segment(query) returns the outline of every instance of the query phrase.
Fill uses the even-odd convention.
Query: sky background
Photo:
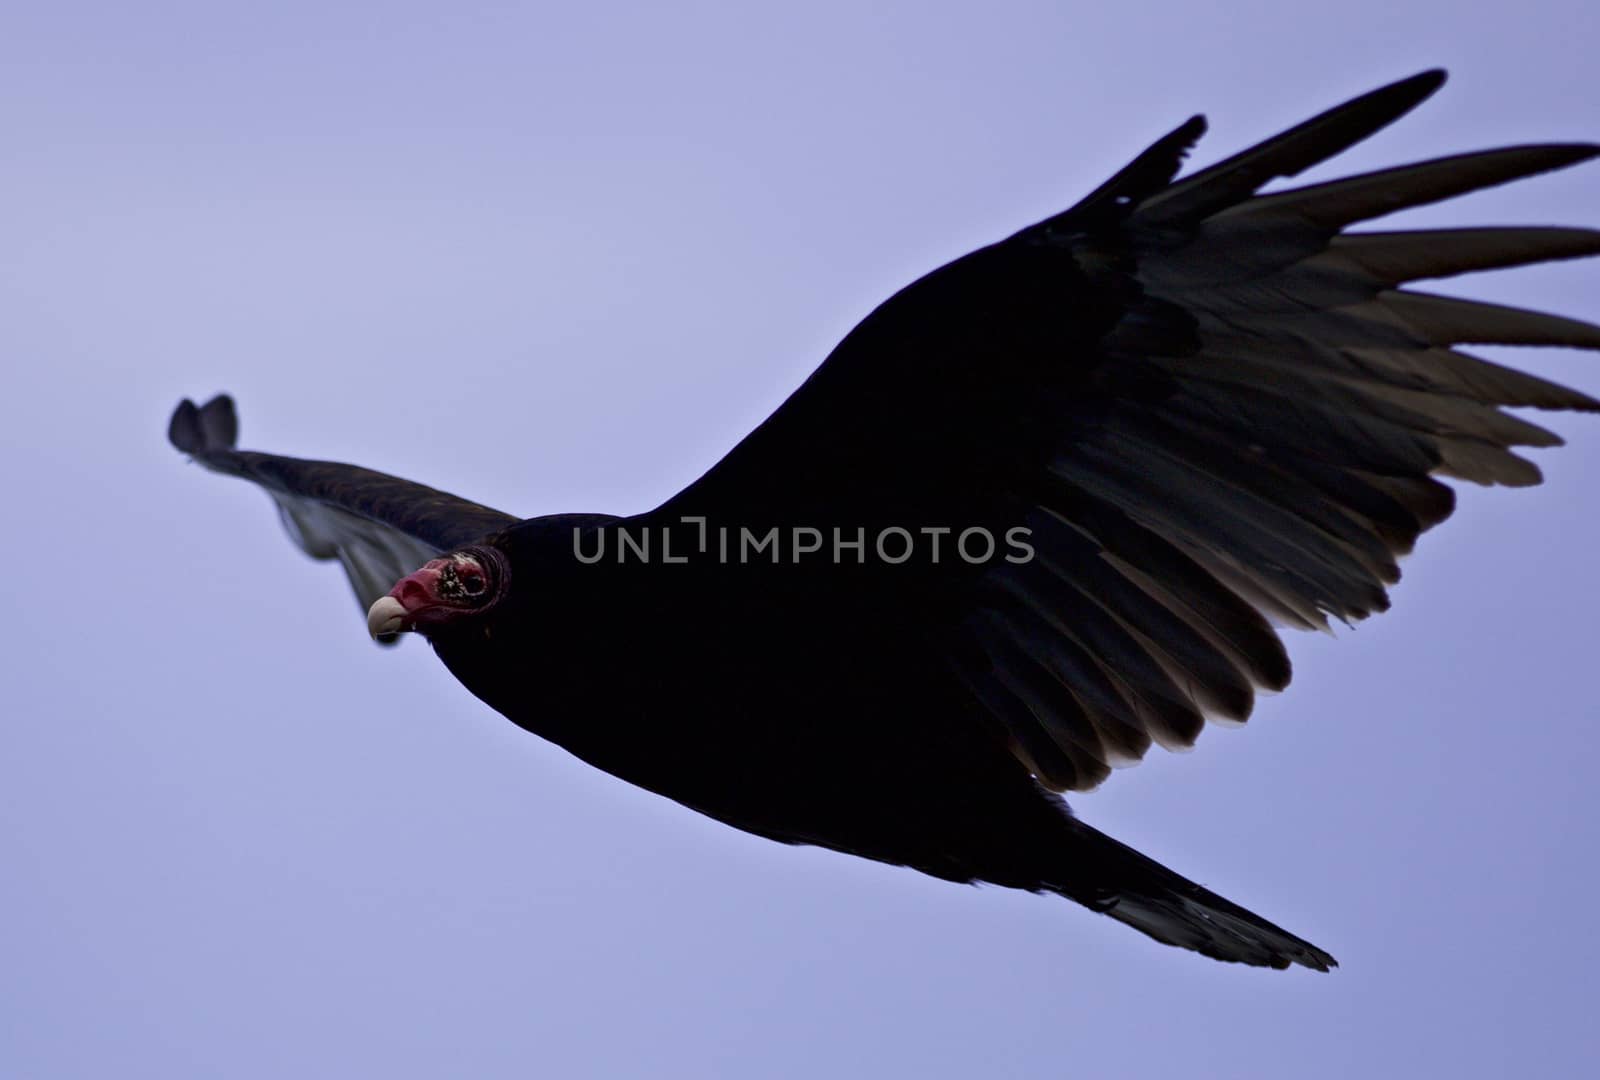
[[[1600,138],[1593,5],[1577,3],[1239,3],[782,5],[64,3],[9,6],[0,25],[0,433],[9,558],[0,644],[0,1075],[10,1078],[1085,1076],[1589,1076],[1600,1054],[1595,852],[1600,851],[1593,604],[1600,590],[1600,420],[1558,417],[1570,447],[1538,456],[1549,482],[1537,491],[1466,491],[1456,519],[1421,542],[1391,614],[1331,638],[1295,635],[1296,683],[1241,731],[1209,731],[1194,754],[1156,756],[1073,803],[1094,824],[1334,952],[1344,967],[1329,976],[1233,968],[1161,946],[1057,898],[961,887],[839,855],[758,841],[598,773],[505,722],[462,691],[420,642],[375,649],[339,572],[292,550],[261,493],[185,464],[163,438],[176,399],[235,393],[246,446],[380,467],[518,513],[645,510],[691,480],[769,411],[877,301],[928,269],[1065,206],[1195,110],[1212,118],[1201,165],[1378,83],[1444,64],[1454,81],[1415,115],[1341,159],[1338,171],[1514,141]],[[1600,223],[1600,167],[1591,166],[1410,215],[1411,223]],[[1600,318],[1600,262],[1451,282],[1456,292]],[[1600,356],[1529,350],[1515,362],[1600,394]]]

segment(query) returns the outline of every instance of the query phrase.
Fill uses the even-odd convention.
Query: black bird
[[[1535,485],[1541,474],[1510,448],[1558,445],[1558,437],[1501,407],[1600,411],[1595,398],[1458,351],[1464,342],[1600,348],[1600,326],[1398,287],[1411,280],[1600,253],[1600,232],[1562,227],[1345,232],[1365,220],[1587,160],[1597,145],[1534,145],[1472,153],[1266,194],[1258,190],[1335,155],[1411,110],[1445,81],[1436,70],[1378,89],[1180,181],[1173,178],[1206,122],[1192,117],[1072,208],[931,272],[873,311],[779,409],[695,483],[645,515],[518,518],[427,487],[354,466],[238,450],[232,400],[179,404],[170,441],[208,468],[261,484],[303,551],[342,563],[379,639],[418,630],[466,688],[509,718],[602,769],[741,829],[787,843],[817,844],[946,878],[1058,893],[1163,941],[1231,962],[1329,969],[1332,956],[1081,823],[1057,793],[1088,790],[1152,745],[1190,746],[1208,718],[1244,721],[1257,688],[1284,688],[1291,668],[1273,624],[1308,629],[1385,610],[1400,556],[1454,507],[1444,476],[1486,484]]]

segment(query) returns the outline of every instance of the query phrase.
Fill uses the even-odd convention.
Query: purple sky
[[[1188,4],[1161,3],[806,6],[806,16],[752,14],[749,5],[51,3],[9,10],[0,39],[0,354],[9,565],[0,761],[0,1074],[9,1077],[764,1077],[1588,1075],[1599,1055],[1595,853],[1600,850],[1593,599],[1600,591],[1600,421],[1559,417],[1569,448],[1539,455],[1549,481],[1537,491],[1466,491],[1456,520],[1423,540],[1389,615],[1333,638],[1295,636],[1296,684],[1241,731],[1209,731],[1195,754],[1157,756],[1074,803],[1087,820],[1332,951],[1345,966],[1332,976],[1239,969],[1164,948],[1059,899],[955,886],[839,855],[760,842],[608,778],[506,723],[462,691],[421,644],[376,650],[339,574],[292,551],[261,494],[186,465],[162,437],[176,398],[234,392],[247,446],[368,464],[521,513],[647,509],[695,476],[780,401],[856,319],[918,273],[1067,205],[1192,111],[1211,116],[1201,164],[1357,92],[1440,63],[1455,79],[1408,121],[1340,160],[1340,171],[1512,141],[1600,138],[1593,5],[1573,3]],[[1412,214],[1413,223],[1600,223],[1600,165]],[[1600,319],[1600,263],[1474,278],[1454,291]],[[1531,350],[1514,361],[1600,394],[1600,357]]]

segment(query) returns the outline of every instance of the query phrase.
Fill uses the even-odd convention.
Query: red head
[[[368,611],[368,630],[377,638],[414,630],[429,636],[486,614],[505,594],[509,585],[509,572],[506,559],[495,549],[484,547],[473,547],[454,552],[433,560],[399,581],[389,594],[377,600]]]

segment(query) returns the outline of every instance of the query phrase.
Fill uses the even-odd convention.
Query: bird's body
[[[980,877],[977,851],[958,855],[942,838],[964,830],[990,832],[1009,808],[1044,805],[1029,774],[1006,749],[1004,733],[970,724],[961,685],[925,646],[914,622],[872,611],[837,590],[810,588],[808,572],[758,593],[705,580],[738,568],[675,566],[669,575],[644,564],[577,564],[565,523],[537,520],[515,528],[504,543],[519,551],[523,532],[537,534],[538,565],[556,568],[551,576],[575,587],[541,590],[539,614],[498,624],[488,641],[438,639],[439,657],[466,686],[515,722],[606,771],[752,832],[791,842],[818,843],[935,872],[948,859],[943,876]],[[782,626],[769,626],[763,611],[783,610]],[[866,804],[885,808],[863,815]]]
[[[1090,788],[1155,745],[1189,746],[1208,718],[1244,721],[1259,690],[1286,686],[1290,666],[1273,624],[1309,628],[1385,610],[1400,556],[1454,504],[1435,474],[1512,486],[1538,482],[1538,471],[1510,448],[1560,441],[1500,406],[1600,410],[1593,398],[1457,351],[1463,341],[1600,347],[1600,327],[1400,289],[1412,279],[1600,252],[1600,233],[1564,228],[1349,234],[1351,223],[1583,160],[1597,148],[1566,144],[1484,152],[1263,196],[1259,187],[1329,157],[1411,109],[1443,80],[1433,72],[1377,90],[1181,182],[1171,180],[1204,122],[1185,123],[1072,209],[928,274],[873,311],[784,405],[697,482],[646,515],[515,517],[356,467],[237,451],[231,401],[179,406],[171,439],[206,465],[265,486],[305,551],[343,562],[377,636],[419,629],[465,687],[513,721],[603,770],[749,832],[910,866],[937,877],[1061,893],[1169,943],[1243,963],[1327,969],[1333,957],[1082,824],[1056,793]]]
[[[514,722],[608,773],[746,831],[785,843],[815,845],[919,870],[942,879],[1058,893],[1205,952],[1279,966],[1288,959],[1326,968],[1333,958],[1076,820],[1063,800],[1041,786],[1014,753],[1003,725],[972,722],[982,714],[913,611],[877,611],[852,589],[835,587],[833,563],[763,564],[791,572],[765,576],[766,590],[744,589],[739,564],[688,561],[658,573],[646,562],[578,559],[621,549],[615,533],[602,545],[593,531],[628,529],[622,521],[598,525],[565,515],[522,522],[497,541],[519,564],[541,570],[536,612],[506,612],[487,635],[435,636],[437,654],[463,685]],[[1169,908],[1188,902],[1208,911],[1207,919],[1244,918],[1257,940],[1203,926]],[[679,531],[677,552],[695,551],[698,528]]]

